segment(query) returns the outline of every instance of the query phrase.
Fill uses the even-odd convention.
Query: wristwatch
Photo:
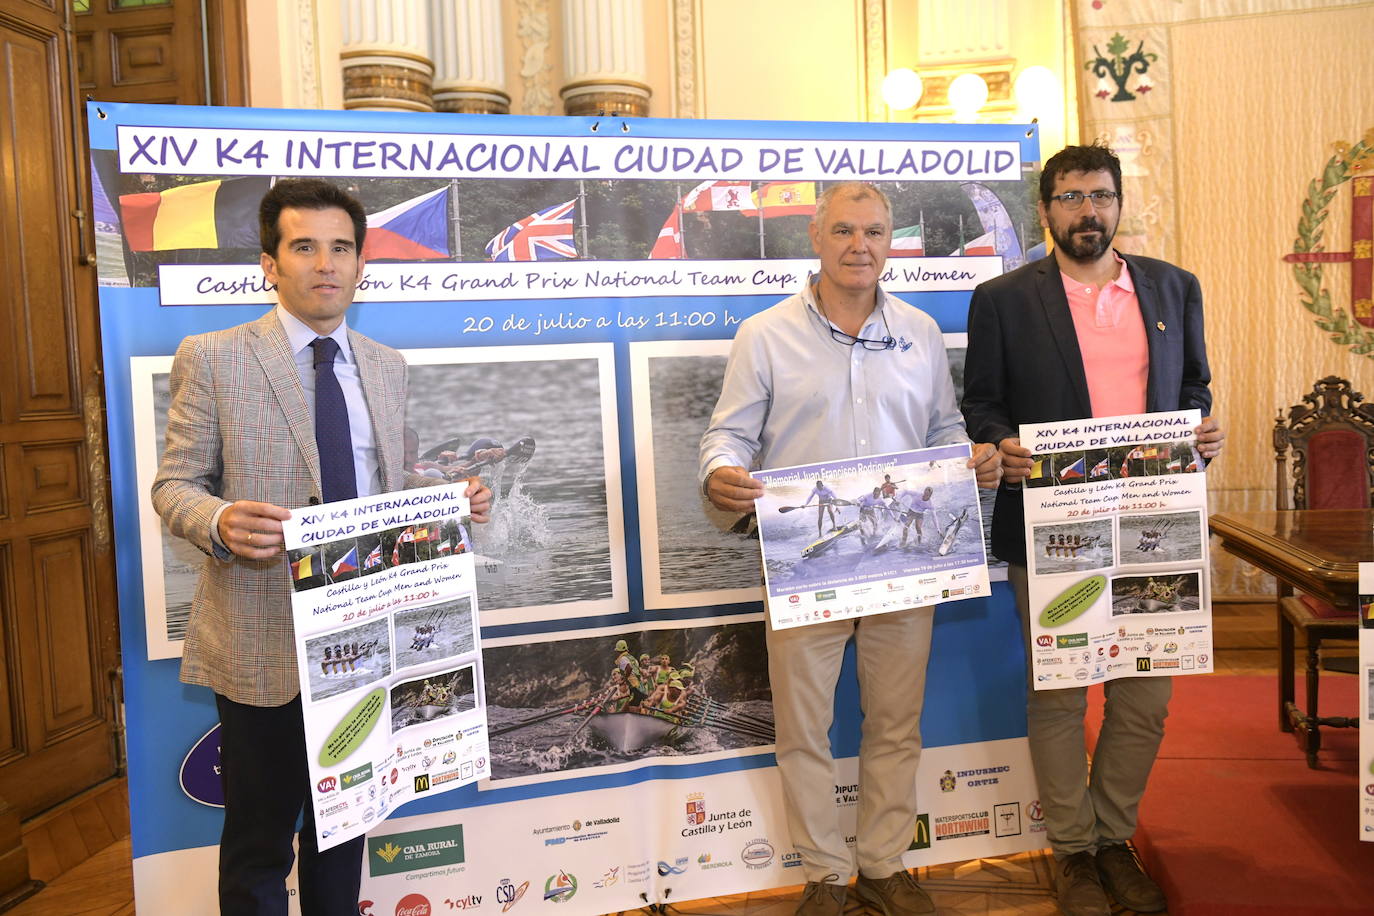
[[[707,472],[707,473],[702,482],[702,494],[709,498],[709,483],[712,477],[723,465],[718,465]]]

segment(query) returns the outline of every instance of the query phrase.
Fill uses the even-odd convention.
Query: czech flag
[[[1080,458],[1068,465],[1060,469],[1058,476],[1061,481],[1065,480],[1080,479],[1084,479],[1085,458],[1080,455]]]
[[[363,254],[368,261],[385,259],[408,261],[446,259],[450,258],[449,237],[449,199],[451,187],[447,185],[439,189],[403,202],[387,209],[367,216],[367,230]]]
[[[337,579],[341,574],[358,571],[358,556],[356,545],[343,556],[338,559],[331,567],[331,576]]]
[[[269,177],[246,177],[188,184],[158,192],[126,194],[119,197],[126,243],[131,251],[194,249],[245,248],[255,249],[259,247],[257,212],[260,201],[272,184]]]

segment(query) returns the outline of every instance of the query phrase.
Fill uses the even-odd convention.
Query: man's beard
[[[1095,213],[1084,217],[1070,227],[1065,233],[1051,227],[1051,234],[1057,249],[1071,260],[1082,263],[1089,263],[1097,260],[1108,250],[1114,237],[1115,226],[1109,231]],[[1078,236],[1074,233],[1091,230],[1098,234],[1092,238]]]

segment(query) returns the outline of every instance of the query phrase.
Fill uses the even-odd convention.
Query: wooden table
[[[1357,629],[1358,563],[1374,561],[1374,509],[1348,510],[1307,510],[1216,513],[1209,520],[1211,532],[1220,537],[1223,549],[1276,577],[1279,587],[1279,708],[1280,728],[1293,732],[1310,765],[1316,767],[1316,755],[1320,747],[1320,727],[1357,727],[1357,717],[1319,717],[1316,709],[1319,646],[1322,638],[1354,638]],[[1305,615],[1303,622],[1307,637],[1307,710],[1300,709],[1294,701],[1294,615]],[[1355,616],[1327,618],[1314,617],[1302,605],[1295,610],[1294,588],[1303,591]]]

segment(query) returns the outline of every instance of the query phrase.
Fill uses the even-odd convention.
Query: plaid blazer
[[[193,601],[180,674],[182,682],[206,686],[240,704],[279,707],[299,694],[289,576],[284,553],[265,561],[246,560],[216,546],[211,538],[211,519],[220,505],[244,498],[296,509],[321,499],[320,469],[312,419],[285,331],[273,311],[248,324],[186,338],[179,346],[171,372],[165,448],[151,492],[153,505],[174,535],[188,539],[207,554]],[[403,460],[403,433],[406,399],[406,365],[399,353],[350,330],[349,335],[373,428],[384,492],[433,481],[407,472]]]

